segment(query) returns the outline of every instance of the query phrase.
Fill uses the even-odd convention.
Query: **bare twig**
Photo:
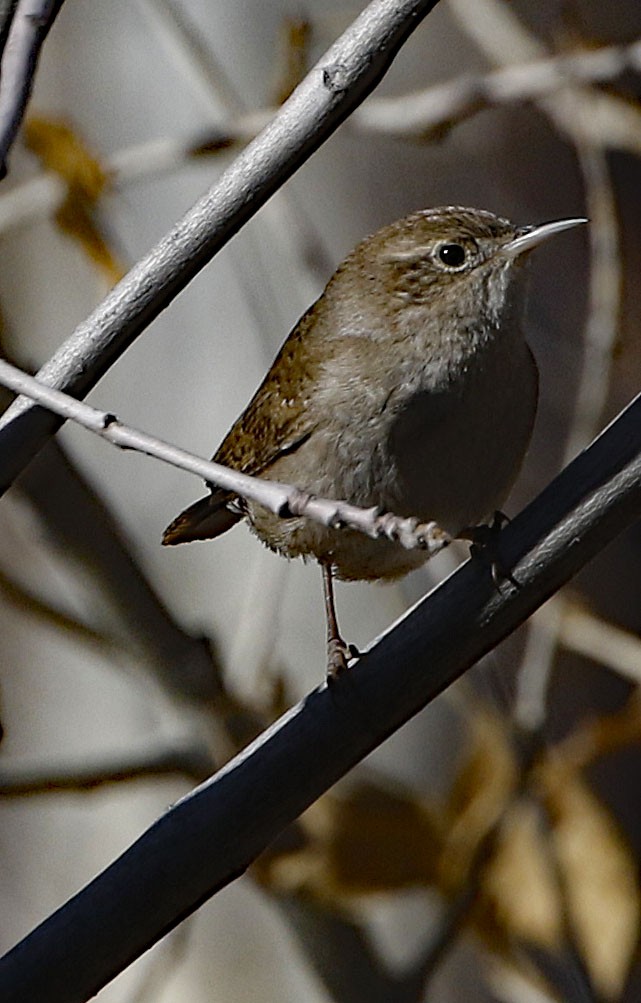
[[[0,384],[25,395],[65,418],[73,420],[121,448],[138,451],[195,474],[220,488],[254,501],[281,517],[305,516],[326,526],[354,529],[375,539],[386,538],[398,542],[407,549],[425,549],[432,555],[444,548],[451,538],[433,522],[421,523],[415,518],[382,513],[375,507],[364,509],[342,501],[317,498],[293,486],[246,475],[211,461],[207,461],[160,439],[122,424],[113,414],[99,410],[45,385],[5,361],[0,359]]]
[[[201,32],[196,29],[186,10],[174,0],[143,0],[142,5],[171,62],[182,74],[195,98],[201,102],[206,123],[211,124],[208,137],[201,133],[183,153],[183,160],[206,157],[229,148],[224,129],[231,125],[233,135],[245,134],[244,140],[232,139],[231,146],[243,145],[267,123],[274,113],[273,108],[252,115],[247,113],[246,103],[221,65],[212,46],[205,46]],[[286,579],[286,568],[279,562],[271,563],[265,549],[254,548],[246,573],[246,582],[233,630],[233,641],[226,660],[226,677],[235,680],[235,690],[241,684],[251,706],[256,707],[273,696],[268,671],[274,656]],[[281,297],[275,293],[273,279],[274,225],[284,253],[291,258],[291,295],[299,298],[300,313],[317,292],[317,282],[309,282],[308,256],[301,249],[301,211],[290,212],[294,190],[286,187],[275,194],[271,204],[276,211],[264,216],[244,241],[242,253],[229,248],[246,294],[247,305],[259,332],[263,330],[266,317],[270,317],[274,329],[286,329],[287,322]],[[120,185],[124,177],[120,170],[116,176]],[[121,160],[121,168],[129,165]]]
[[[56,607],[37,594],[13,579],[0,569],[0,593],[5,601],[18,608],[25,614],[68,634],[85,644],[104,649],[118,646],[116,639],[107,635],[88,624],[72,616],[66,611]]]
[[[545,93],[531,95],[536,103],[563,136],[575,145],[589,143],[602,148],[618,148],[641,154],[641,117],[636,108],[622,98],[579,84],[568,83],[551,96]],[[469,18],[469,6],[462,0],[449,0],[449,7],[463,30],[468,33],[492,62],[513,71],[515,64],[545,60],[548,56],[545,45],[530,32],[509,6],[499,0],[476,0],[474,18]],[[639,43],[633,43],[630,68],[639,68]],[[618,57],[605,55],[603,66]]]
[[[196,782],[202,781],[211,771],[214,765],[210,752],[204,747],[189,746],[184,748],[164,748],[137,753],[129,758],[120,757],[93,763],[84,763],[81,768],[75,763],[40,766],[5,765],[0,772],[0,798],[69,791],[85,792],[113,783],[165,776],[180,775]]]
[[[555,643],[594,662],[609,668],[637,686],[641,686],[641,637],[605,621],[571,600],[557,597],[540,610],[536,617],[539,622],[541,632],[555,638]]]
[[[118,623],[111,626],[115,641],[126,647],[129,656],[123,664],[137,671],[142,666],[160,685],[168,695],[198,710],[222,699],[220,668],[213,650],[204,638],[191,636],[179,627],[141,570],[115,520],[101,499],[81,475],[56,440],[52,440],[20,479],[20,490],[37,513],[46,531],[68,561],[90,574],[99,591],[102,608],[116,610]]]
[[[360,129],[405,137],[426,136],[473,114],[481,109],[498,105],[537,101],[571,85],[591,84],[613,80],[628,70],[641,72],[641,40],[628,45],[602,47],[569,54],[553,55],[542,58],[523,56],[524,62],[484,74],[460,76],[451,81],[422,91],[397,97],[372,99],[354,114],[352,124]]]
[[[121,527],[101,497],[78,468],[57,439],[52,439],[22,476],[18,490],[39,518],[41,526],[58,552],[80,572],[85,582],[90,575],[101,602],[87,633],[81,624],[58,619],[61,611],[38,606],[38,598],[27,594],[25,598],[32,612],[76,633],[79,638],[90,642],[97,627],[96,643],[112,644],[117,666],[138,673],[141,669],[156,681],[164,692],[200,715],[205,707],[223,701],[221,670],[214,643],[202,636],[194,636],[180,627],[142,570]],[[8,406],[12,395],[0,386],[0,411]],[[109,626],[103,642],[100,625],[108,620]],[[14,590],[13,601],[20,602],[21,598]],[[108,618],[111,612],[116,612],[117,621]]]
[[[5,47],[2,55],[0,93],[0,178],[6,175],[6,158],[20,126],[30,95],[40,50],[49,31],[65,0],[18,0],[13,14]]]
[[[585,182],[587,211],[591,220],[591,276],[588,312],[578,386],[564,451],[564,464],[593,436],[600,425],[609,387],[609,379],[621,305],[622,269],[615,201],[605,150],[613,137],[611,129],[602,130],[603,111],[609,111],[616,121],[621,109],[611,95],[597,95],[578,87],[566,87],[553,101],[543,92],[535,99],[540,108],[575,146]],[[546,53],[543,44],[529,32],[513,12],[494,0],[483,0],[480,16],[472,22],[465,20],[461,0],[450,0],[450,5],[470,31],[485,53],[500,63],[517,59],[531,59]],[[551,630],[541,631],[536,617],[530,629],[519,675],[514,715],[523,727],[539,728],[545,719],[548,683],[558,646]],[[622,65],[639,67],[641,42],[625,48]],[[600,65],[612,67],[618,58],[611,48]],[[641,151],[641,121],[639,117],[636,130],[638,144]],[[522,68],[510,66],[498,73],[518,73]]]
[[[321,145],[382,78],[401,46],[438,0],[372,0],[364,11],[307,76],[258,138],[253,141],[175,228],[135,266],[39,372],[43,381],[78,396],[87,392],[113,362],[295,170]],[[15,402],[0,423],[0,486],[5,489],[60,425],[59,419],[23,400]]]
[[[391,98],[372,98],[352,115],[349,126],[359,132],[372,132],[408,138],[426,136],[447,127],[485,107],[506,103],[530,102],[577,83],[596,83],[614,79],[627,69],[641,70],[641,41],[627,46],[610,46],[569,55],[556,55],[474,76],[461,77],[422,91]],[[244,145],[257,136],[275,113],[271,107],[244,114],[234,114],[228,109],[229,116],[187,138],[161,138],[121,150],[106,161],[105,167],[114,185],[121,186],[183,167],[191,158],[219,153]],[[65,188],[51,174],[27,180],[0,197],[0,232],[57,209]],[[637,134],[636,146],[641,150],[641,119],[633,107],[629,112],[638,126],[636,130],[629,128],[633,121],[628,117],[619,139],[611,131],[604,136],[604,145],[628,148]]]
[[[587,319],[582,341],[582,355],[578,383],[564,455],[566,463],[591,439],[601,424],[610,388],[610,378],[620,323],[623,269],[616,201],[605,150],[587,139],[577,144],[577,151],[585,185],[586,209],[590,219],[590,282]]]
[[[216,104],[220,102],[228,113],[237,117],[244,112],[243,104],[222,66],[216,59],[210,47],[205,46],[202,35],[189,18],[188,13],[171,0],[139,0],[139,4],[168,51],[172,62],[189,82],[191,91],[200,101],[206,119],[216,121],[218,117],[215,113]]]
[[[576,83],[596,83],[614,79],[627,69],[641,71],[641,41],[627,46],[610,46],[569,55],[556,55],[474,76],[460,77],[425,90],[392,98],[372,98],[352,115],[348,127],[360,133],[374,132],[401,138],[429,137],[486,107],[534,101]],[[236,115],[228,107],[226,116],[207,128],[184,138],[159,138],[126,148],[113,154],[104,165],[114,187],[120,188],[163,173],[178,170],[195,158],[214,155],[244,146],[259,134],[276,112],[272,107]],[[21,183],[0,196],[0,233],[55,212],[67,191],[57,177],[47,173]],[[641,117],[636,109],[626,104],[616,109],[621,128],[610,127],[602,137],[604,147],[641,150]]]
[[[315,691],[211,779],[181,801],[104,872],[0,961],[0,996],[5,1003],[82,1003],[212,894],[238,876],[282,829],[332,784],[514,628],[619,533],[641,516],[641,395],[549,487],[501,532],[501,559],[514,577],[499,592],[486,565],[471,560],[413,609],[332,686]]]

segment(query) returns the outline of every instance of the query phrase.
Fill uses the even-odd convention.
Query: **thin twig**
[[[231,116],[239,117],[244,111],[243,103],[221,64],[217,61],[210,47],[205,45],[202,33],[189,18],[187,11],[181,8],[171,0],[139,0],[139,4],[162,42],[168,50],[171,62],[189,82],[191,91],[200,101],[205,117],[210,120],[219,118],[214,113],[217,99]]]
[[[16,136],[30,96],[41,47],[65,0],[18,0],[12,18],[6,43],[2,57],[0,83],[0,177],[4,177],[7,171],[6,160],[10,148]]]
[[[525,57],[525,61],[483,74],[460,76],[451,81],[417,92],[396,97],[371,99],[353,115],[352,124],[360,129],[408,138],[425,136],[442,130],[484,108],[500,105],[537,101],[571,85],[603,83],[613,80],[629,70],[641,73],[641,40],[628,45],[613,45],[569,54],[558,54],[535,59]]]
[[[534,101],[576,83],[596,83],[614,79],[627,69],[641,71],[641,41],[627,46],[610,46],[570,55],[556,55],[474,76],[460,77],[422,91],[391,98],[372,98],[354,113],[346,127],[361,133],[372,132],[400,138],[425,138],[442,131],[485,107]],[[183,138],[159,138],[117,151],[103,164],[113,186],[119,188],[184,167],[190,160],[226,152],[245,145],[257,136],[275,114],[273,107],[242,114],[229,113],[215,124]],[[0,233],[55,212],[67,190],[58,179],[47,173],[25,181],[0,196]],[[619,130],[612,128],[602,136],[604,147],[641,151],[641,116],[635,108],[625,105],[618,110],[619,117],[626,111]]]
[[[399,49],[439,0],[373,0],[302,82],[260,136],[250,144],[182,220],[130,272],[39,372],[42,381],[79,396],[85,394],[133,341],[240,228],[348,116],[384,76]],[[59,426],[59,419],[23,399],[15,402],[0,422],[0,488],[4,491]]]
[[[622,267],[615,199],[605,151],[620,130],[602,127],[610,115],[616,122],[623,111],[627,123],[627,104],[610,95],[595,93],[576,86],[566,86],[552,99],[544,92],[534,97],[539,108],[575,147],[585,182],[587,211],[591,220],[591,273],[588,312],[577,392],[565,446],[563,462],[567,463],[600,426],[609,388],[609,380],[621,310]],[[487,57],[502,65],[520,60],[543,59],[542,65],[549,64],[544,44],[529,31],[513,11],[495,0],[478,0],[475,19],[469,19],[463,0],[449,0],[449,5],[462,26],[469,32]],[[514,714],[521,726],[536,730],[545,720],[548,683],[558,646],[551,629],[541,632],[536,619],[529,632],[518,680]],[[602,49],[591,71],[611,69],[619,62],[623,68],[639,69],[641,65],[641,41],[630,46]],[[584,65],[583,54],[564,58],[560,65]],[[641,118],[636,114],[636,147],[641,151]],[[501,73],[518,73],[521,68],[508,65]]]
[[[200,782],[211,773],[214,765],[210,752],[204,747],[189,746],[184,748],[164,748],[142,752],[127,759],[122,756],[93,763],[85,763],[79,768],[77,763],[30,766],[5,764],[0,771],[0,798],[23,796],[67,791],[86,792],[111,784],[141,779],[175,775],[186,777],[193,782]]]
[[[595,663],[611,669],[636,686],[641,686],[641,637],[602,619],[573,601],[558,597],[551,601],[536,614],[542,633],[551,635],[557,639],[555,643]]]
[[[641,516],[641,396],[501,533],[501,556],[519,586],[508,582],[499,592],[483,562],[469,561],[390,630],[343,677],[311,694],[211,779],[175,805],[104,872],[0,960],[0,996],[5,1003],[81,1003],[96,994],[101,987],[220,888],[236,878],[290,821],[516,626],[618,534]]]
[[[67,611],[56,607],[42,597],[16,581],[0,568],[0,594],[5,601],[17,608],[26,615],[66,633],[85,644],[104,649],[109,648],[119,648],[119,643],[115,638],[70,615]]]
[[[623,271],[615,197],[605,151],[592,143],[589,137],[581,139],[580,126],[576,126],[577,152],[585,183],[587,212],[590,218],[590,281],[587,318],[582,340],[582,349],[577,386],[564,447],[562,463],[567,464],[594,435],[601,424],[609,391],[614,351],[620,320]],[[543,726],[546,715],[548,686],[562,639],[563,620],[561,604],[535,617],[530,627],[518,679],[514,713],[516,719],[522,726],[535,731]]]
[[[641,155],[641,117],[637,109],[629,102],[617,96],[585,86],[568,82],[551,93],[532,94],[532,98],[564,138],[576,145],[589,142],[598,147],[623,149]],[[514,64],[532,64],[539,60],[548,61],[549,55],[544,44],[527,28],[509,6],[499,0],[475,0],[475,17],[469,18],[469,5],[463,0],[449,0],[448,6],[463,30],[474,40],[486,57],[509,73],[518,72]],[[608,65],[613,66],[619,57],[609,46],[601,62],[598,58],[593,69],[597,72]],[[639,69],[639,50],[641,42],[635,42],[631,48],[631,62],[622,61],[631,69]],[[581,62],[582,54],[560,57]]]
[[[117,617],[116,624],[110,618],[110,630],[129,657],[117,663],[135,672],[141,670],[152,676],[167,694],[198,712],[221,699],[221,672],[215,650],[204,638],[192,636],[180,628],[142,571],[114,517],[56,440],[52,440],[25,472],[20,483],[20,491],[37,515],[46,533],[65,559],[83,570],[83,576],[91,575],[101,598],[101,611],[114,610]]]
[[[615,79],[627,70],[641,71],[641,41],[625,46],[609,46],[570,55],[556,55],[474,76],[460,77],[416,93],[409,93],[392,98],[372,98],[353,113],[348,126],[359,132],[371,132],[406,138],[424,137],[439,132],[483,108],[508,103],[530,102],[577,83],[597,83]],[[104,165],[114,184],[118,187],[183,167],[191,158],[224,152],[246,144],[256,137],[276,112],[270,107],[243,114],[230,114],[212,125],[185,138],[162,138],[129,147],[115,153]],[[55,210],[64,191],[49,175],[28,180],[0,197],[0,232]],[[632,120],[628,118],[620,134],[609,133],[604,136],[604,145],[628,149],[636,134],[635,146],[641,149],[641,119],[634,109],[630,109],[638,128],[631,129]]]
[[[582,354],[577,388],[563,462],[567,463],[592,437],[601,425],[610,388],[610,380],[620,322],[623,281],[623,264],[615,193],[605,150],[588,140],[577,144],[577,153],[584,181],[586,209],[590,219],[590,281],[587,319],[582,341]]]
[[[578,383],[563,454],[563,462],[568,463],[600,427],[610,387],[610,378],[620,318],[623,272],[615,198],[605,151],[593,144],[589,138],[582,139],[577,125],[577,153],[585,182],[587,211],[590,218],[591,263],[588,314],[582,341],[582,352]],[[541,630],[538,616],[534,619],[529,631],[518,680],[514,714],[522,726],[534,730],[540,728],[545,720],[548,687],[561,638],[560,634],[561,620],[556,621],[559,634],[552,630],[549,614],[545,629]]]
[[[4,360],[0,360],[0,384],[18,393],[23,394],[62,417],[72,420],[117,446],[146,454],[199,476],[218,487],[256,502],[280,517],[304,516],[329,527],[354,529],[374,539],[386,538],[398,542],[407,549],[426,549],[431,556],[449,544],[450,538],[435,522],[421,523],[415,518],[396,516],[390,513],[380,513],[376,507],[364,509],[346,502],[315,497],[293,486],[246,475],[214,462],[205,460],[160,439],[123,424],[111,413],[101,411],[41,383]]]
[[[202,34],[175,0],[143,0],[142,6],[167,53],[167,57],[183,76],[193,94],[202,104],[209,134],[195,136],[190,148],[184,151],[183,160],[201,158],[230,148],[223,132],[228,124],[237,135],[231,145],[242,146],[266,124],[275,112],[274,107],[254,115],[248,114],[245,102],[220,63],[212,46],[204,44]],[[287,319],[284,313],[282,297],[276,294],[274,286],[274,225],[292,274],[291,295],[299,298],[299,313],[317,293],[317,282],[310,286],[306,254],[300,250],[301,213],[289,211],[294,191],[287,186],[275,194],[270,215],[264,215],[243,242],[242,254],[232,245],[230,252],[246,295],[247,306],[258,331],[262,332],[267,316],[275,329],[286,329]],[[279,562],[269,563],[269,554],[261,548],[254,548],[246,573],[246,583],[232,630],[233,642],[227,656],[226,674],[229,679],[244,680],[243,689],[251,706],[258,707],[263,700],[271,700],[273,683],[268,674],[278,636],[287,569]],[[223,122],[216,124],[221,115],[211,116],[214,110],[222,113]],[[123,175],[120,171],[115,177],[122,184]],[[268,354],[262,361],[267,366],[271,360]],[[238,140],[238,128],[246,137]]]

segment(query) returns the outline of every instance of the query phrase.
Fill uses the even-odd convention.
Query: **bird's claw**
[[[508,568],[502,563],[498,545],[499,535],[503,526],[511,521],[509,517],[502,512],[496,511],[493,516],[491,523],[466,528],[459,533],[460,538],[470,541],[470,557],[489,565],[493,582],[497,591],[501,592],[501,583],[507,581],[516,587],[520,587],[519,583]]]
[[[360,652],[356,646],[345,642],[339,637],[328,639],[327,650],[327,677],[330,684],[347,671],[349,661],[360,658]]]

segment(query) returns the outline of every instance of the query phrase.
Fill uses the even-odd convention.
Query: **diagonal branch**
[[[498,591],[486,563],[471,560],[402,618],[342,678],[312,693],[211,779],[180,801],[106,870],[0,960],[0,998],[7,1003],[82,1003],[219,889],[238,877],[281,830],[344,774],[509,633],[616,536],[641,516],[641,395],[555,481],[501,532],[500,564],[511,569],[511,576]]]
[[[101,411],[41,383],[4,360],[0,360],[0,384],[29,397],[60,416],[71,419],[123,449],[131,449],[151,456],[195,474],[218,487],[256,502],[280,517],[304,516],[327,526],[354,529],[376,539],[384,537],[398,542],[407,549],[426,549],[431,556],[449,544],[450,538],[435,522],[421,523],[415,518],[396,516],[390,513],[380,513],[376,507],[364,509],[346,502],[315,497],[293,486],[246,475],[217,463],[205,460],[162,440],[123,424],[111,413]]]
[[[31,92],[40,50],[51,27],[65,0],[18,0],[13,10],[4,11],[4,18],[11,17],[8,33],[2,56],[0,86],[0,179],[7,174],[6,159],[22,121]]]
[[[0,60],[2,57],[17,4],[17,0],[0,0]]]
[[[86,394],[117,358],[260,207],[335,130],[383,77],[401,46],[439,0],[374,0],[316,65],[259,136],[239,156],[204,197],[186,215],[125,277],[86,321],[81,324],[40,372],[41,381],[76,395]],[[61,421],[25,400],[16,401],[0,422],[0,489],[4,491],[59,426]]]

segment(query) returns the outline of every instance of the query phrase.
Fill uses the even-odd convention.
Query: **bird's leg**
[[[334,679],[346,670],[348,657],[358,657],[358,651],[352,646],[347,644],[340,635],[336,613],[334,597],[333,568],[331,564],[322,563],[321,567],[323,579],[323,588],[327,630],[327,671],[329,680]]]

